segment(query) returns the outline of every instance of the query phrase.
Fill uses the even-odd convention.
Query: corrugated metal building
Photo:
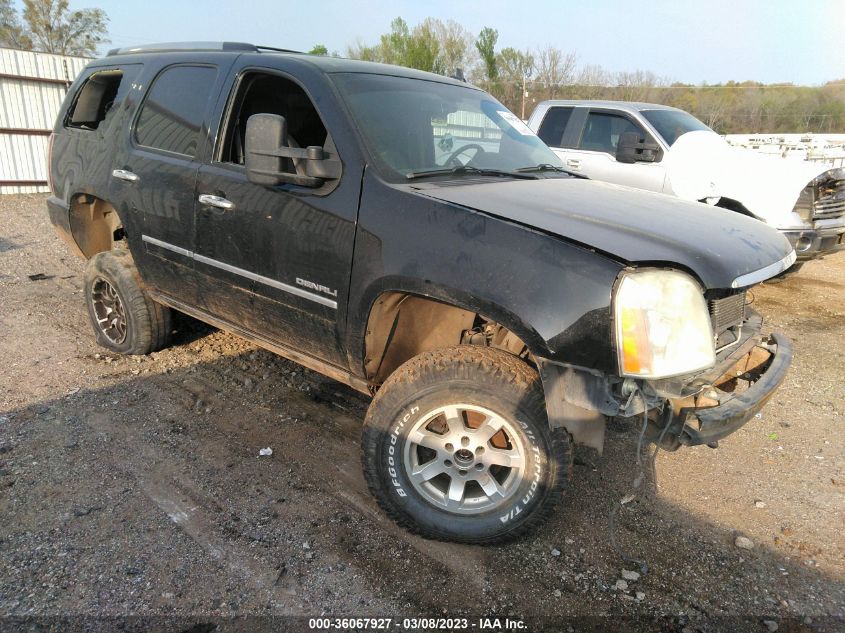
[[[88,58],[72,57],[0,48],[0,193],[28,193],[48,191],[46,162],[48,138],[68,87],[88,62]]]

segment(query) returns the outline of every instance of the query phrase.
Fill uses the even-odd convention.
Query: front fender
[[[500,323],[521,337],[534,355],[614,373],[615,363],[611,342],[610,307],[613,284],[624,265],[598,253],[518,223],[416,193],[406,187],[387,184],[367,169],[363,188],[350,287],[350,306],[347,324],[347,347],[353,369],[363,366],[363,341],[369,312],[377,296],[391,289],[429,297],[479,313]]]

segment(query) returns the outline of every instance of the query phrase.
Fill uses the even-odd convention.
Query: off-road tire
[[[123,354],[141,355],[156,351],[167,345],[171,332],[171,313],[170,309],[154,301],[144,289],[142,281],[129,251],[121,249],[98,253],[87,262],[84,279],[84,292],[88,314],[98,344],[112,351]],[[103,281],[112,287],[119,299],[125,316],[125,335],[122,340],[112,340],[98,321],[95,295],[100,296],[101,292],[95,292],[95,285],[99,288],[104,287]]]
[[[410,531],[432,539],[474,544],[502,543],[522,536],[546,520],[562,497],[571,475],[573,461],[570,436],[563,430],[551,430],[548,424],[543,391],[537,371],[517,357],[497,349],[463,345],[424,353],[406,362],[391,375],[375,396],[367,413],[362,436],[362,462],[368,486],[382,508],[396,523]],[[512,496],[500,500],[503,506],[471,515],[457,514],[425,498],[406,470],[405,447],[413,430],[423,424],[433,410],[457,403],[482,407],[511,422],[527,452],[520,478]]]

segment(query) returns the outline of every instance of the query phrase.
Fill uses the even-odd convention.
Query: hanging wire
[[[634,564],[638,566],[642,575],[647,574],[649,569],[646,561],[638,559],[624,552],[617,542],[616,534],[617,528],[617,513],[619,509],[636,498],[645,476],[643,456],[643,447],[645,435],[649,420],[648,416],[649,410],[645,397],[638,387],[636,393],[640,398],[643,406],[642,425],[638,438],[636,453],[636,474],[631,486],[631,492],[622,497],[618,502],[613,504],[609,519],[609,534],[612,547],[624,562]],[[656,473],[656,458],[667,432],[673,421],[672,412],[670,408],[664,414],[666,422],[656,442],[654,450],[648,458],[648,464],[652,477],[653,487],[651,492],[656,493],[657,480]]]

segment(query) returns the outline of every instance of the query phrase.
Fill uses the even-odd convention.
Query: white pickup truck
[[[763,155],[729,146],[721,137],[703,123],[685,111],[657,104],[607,101],[575,101],[553,100],[539,103],[527,124],[563,161],[567,169],[593,179],[672,195],[734,210],[758,219],[781,231],[793,245],[799,260],[793,271],[804,261],[843,249],[845,229],[845,170],[821,163],[801,162]]]

